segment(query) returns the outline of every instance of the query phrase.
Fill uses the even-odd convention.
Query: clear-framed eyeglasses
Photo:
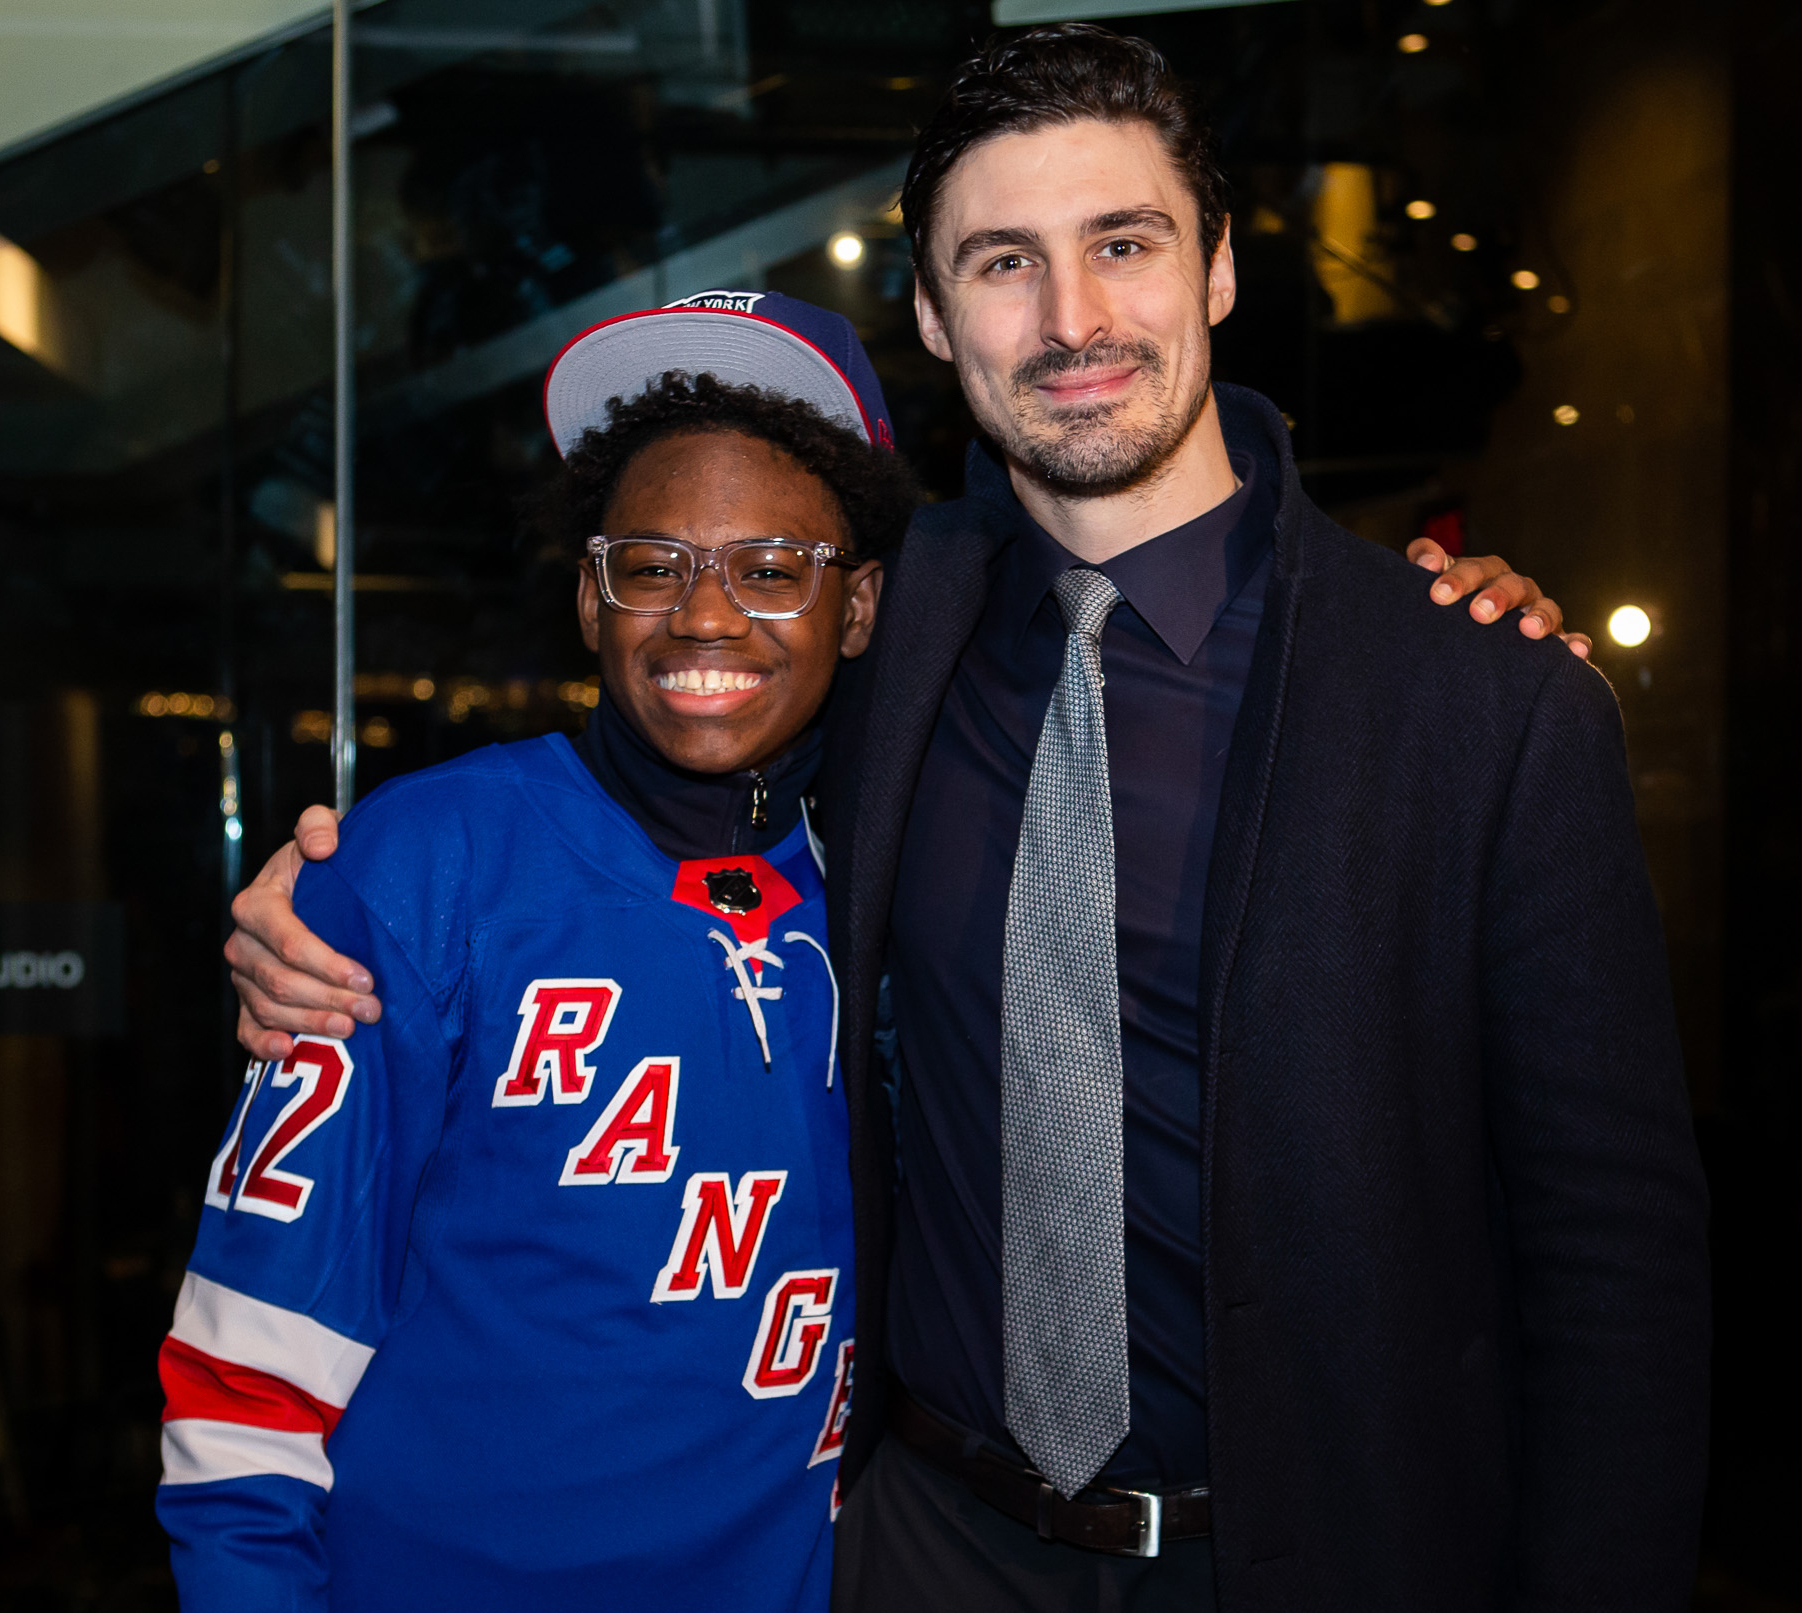
[[[705,549],[683,539],[658,535],[592,536],[586,541],[603,596],[610,607],[625,614],[651,616],[672,614],[688,601],[703,570],[714,568],[732,605],[747,617],[769,620],[801,617],[817,602],[826,566],[855,567],[859,562],[830,543],[807,544],[788,539],[746,538]]]

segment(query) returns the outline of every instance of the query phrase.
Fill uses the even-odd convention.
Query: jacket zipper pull
[[[767,829],[769,820],[768,807],[768,793],[765,779],[761,773],[752,770],[751,823],[752,828],[759,831]]]

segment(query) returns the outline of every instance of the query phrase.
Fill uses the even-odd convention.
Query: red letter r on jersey
[[[507,1071],[496,1082],[493,1107],[539,1105],[548,1081],[555,1104],[579,1104],[586,1098],[594,1072],[584,1057],[598,1047],[606,1035],[622,990],[613,979],[534,979],[525,989],[518,1011],[521,1022]]]

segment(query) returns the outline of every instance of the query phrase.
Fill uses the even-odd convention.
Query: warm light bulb
[[[1397,47],[1403,54],[1417,54],[1429,48],[1429,41],[1426,35],[1419,33],[1410,33],[1400,37],[1397,42]]]
[[[863,259],[865,252],[865,243],[858,234],[846,231],[834,236],[828,244],[829,255],[838,266],[848,269],[856,267]]]
[[[1420,221],[1429,220],[1435,216],[1437,209],[1434,203],[1425,199],[1416,199],[1407,203],[1404,210],[1409,219]]]
[[[1624,647],[1635,647],[1644,643],[1651,633],[1651,621],[1646,611],[1635,605],[1625,605],[1615,610],[1608,619],[1608,632],[1615,642]]]
[[[1514,272],[1511,276],[1511,283],[1520,290],[1533,290],[1540,284],[1540,278],[1537,273],[1529,269],[1521,269]]]
[[[1464,232],[1460,232],[1451,237],[1450,244],[1454,250],[1464,254],[1475,251],[1479,244],[1477,239],[1474,235]]]

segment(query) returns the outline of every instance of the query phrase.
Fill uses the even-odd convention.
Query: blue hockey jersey
[[[339,853],[301,875],[295,910],[323,939],[371,966],[385,1015],[347,1042],[303,1037],[288,1060],[252,1066],[207,1181],[202,1227],[164,1350],[164,1480],[158,1498],[185,1610],[640,1608],[826,1609],[834,1474],[852,1382],[852,1255],[845,1110],[833,1077],[837,998],[825,947],[823,891],[805,822],[767,855],[676,863],[659,852],[557,736],[488,750],[382,787],[345,820]]]

